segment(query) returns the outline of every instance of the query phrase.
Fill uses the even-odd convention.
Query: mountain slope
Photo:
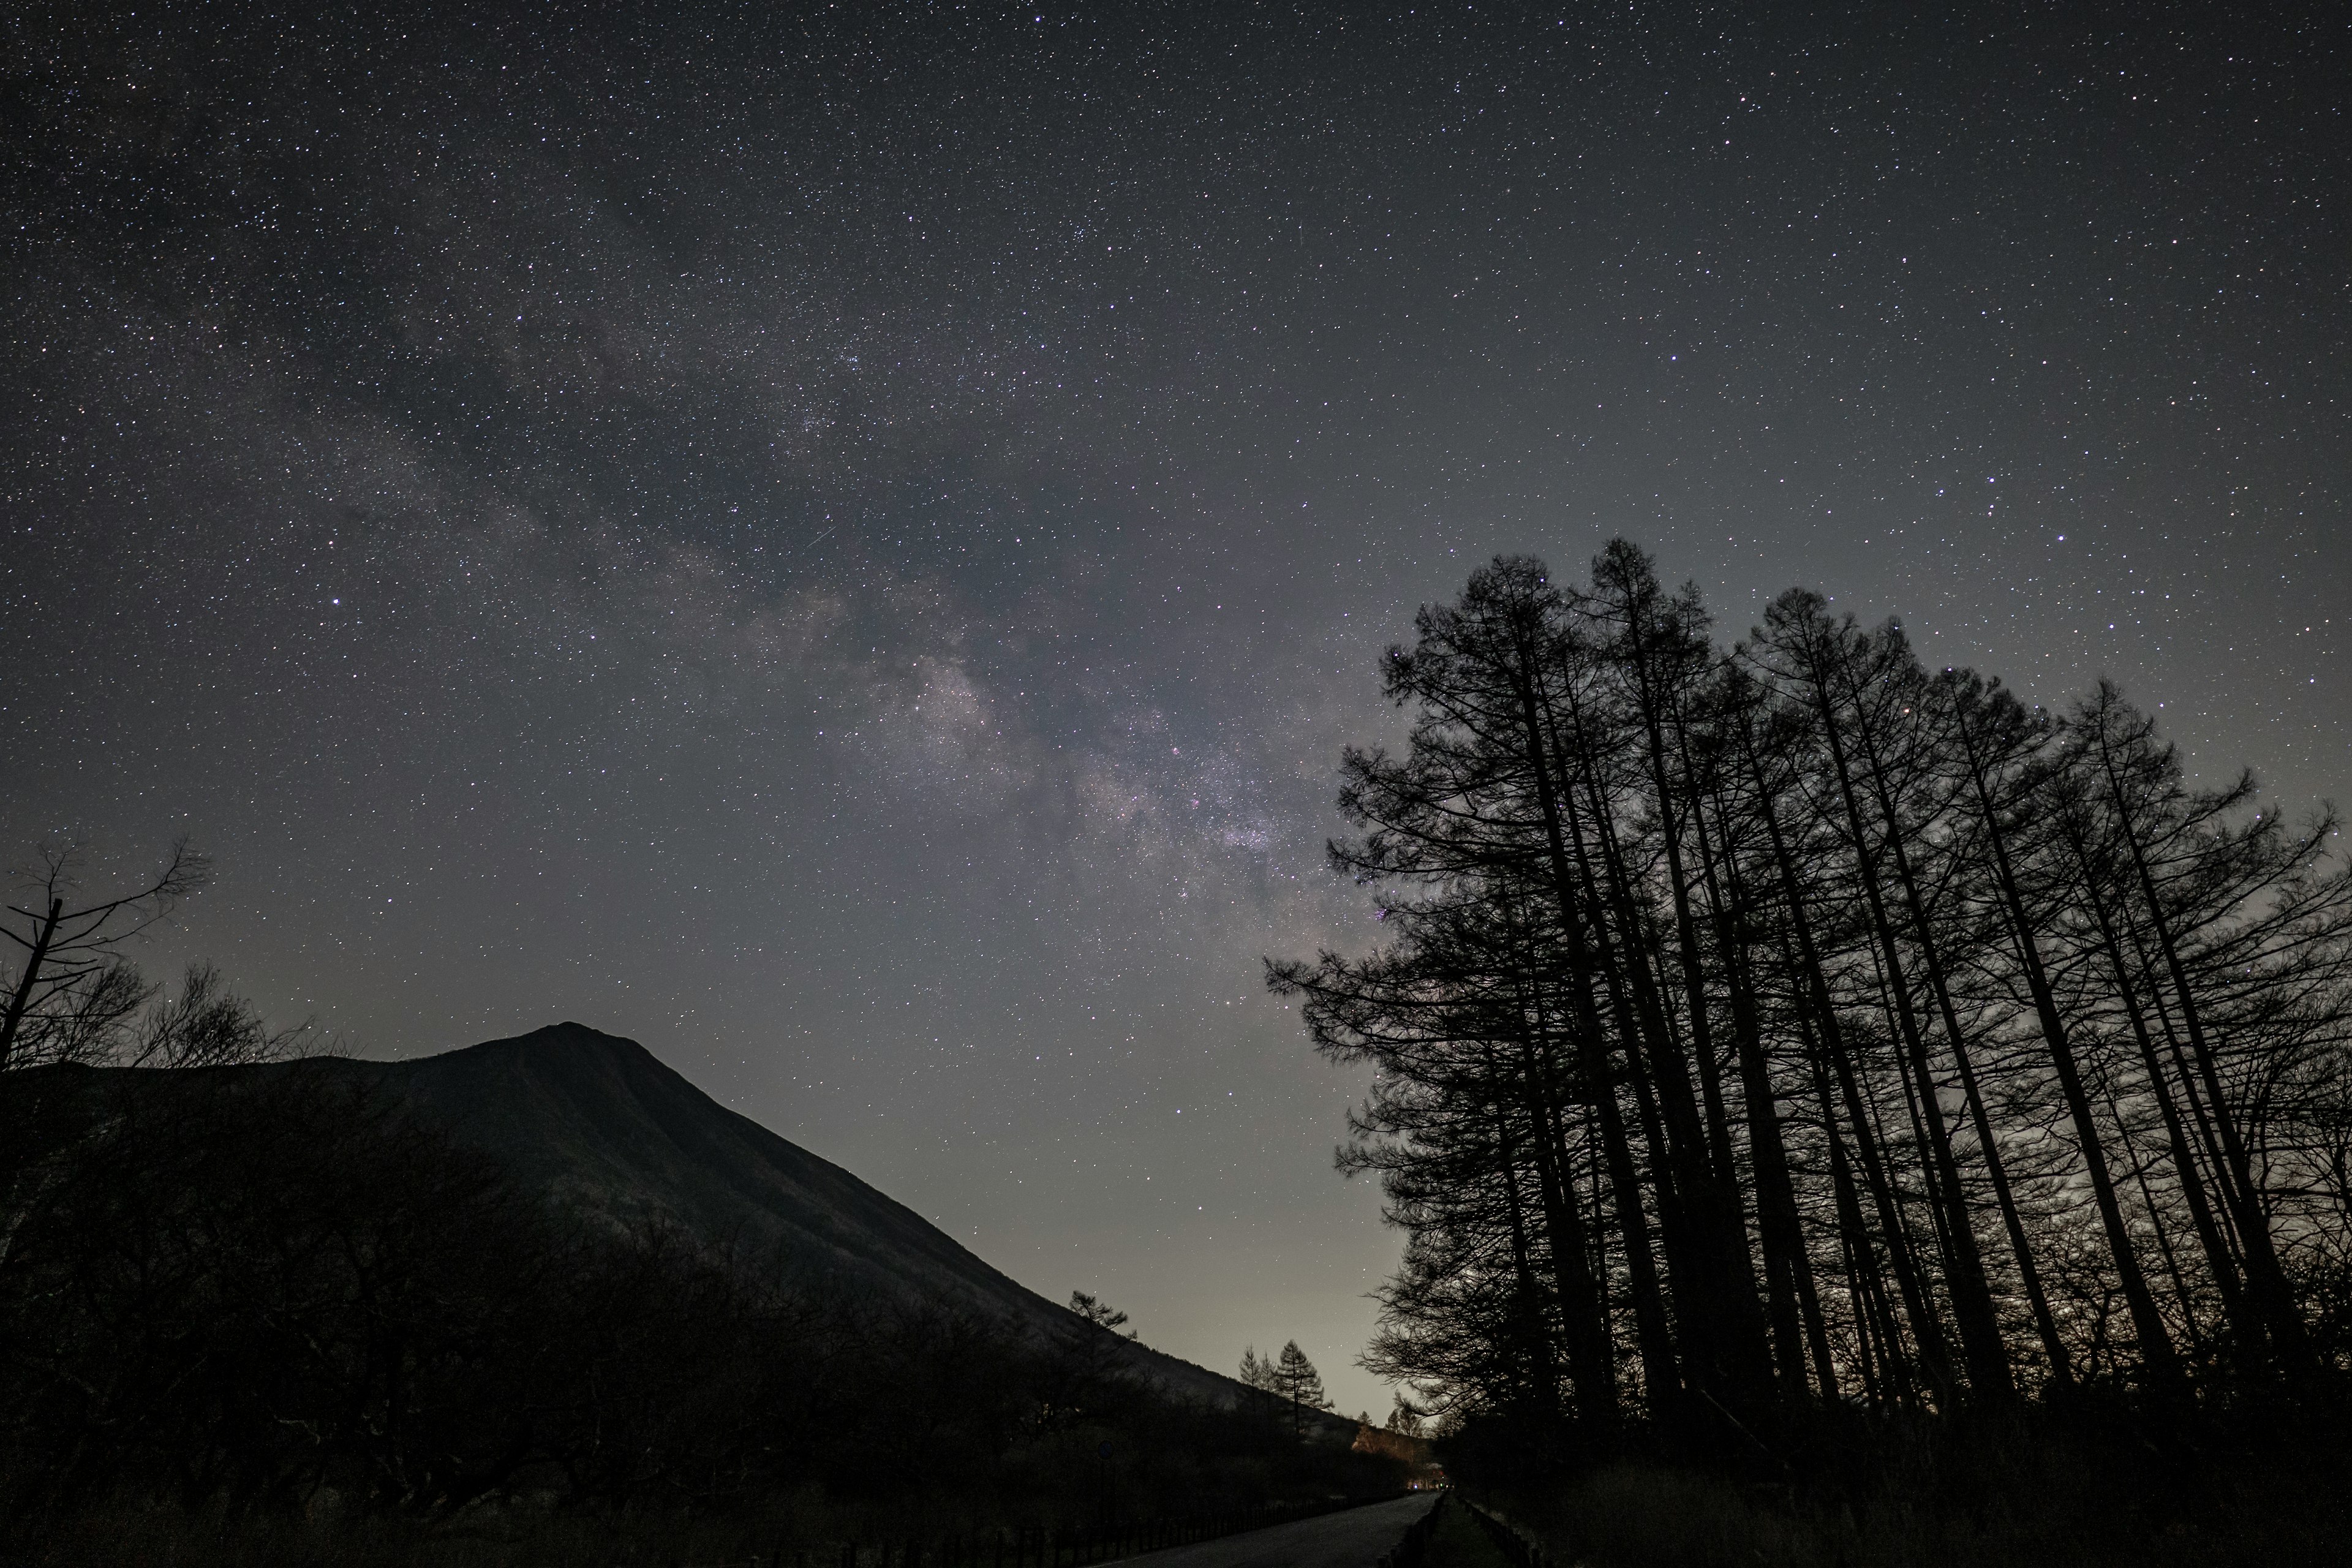
[[[798,1270],[904,1298],[948,1301],[1034,1329],[1069,1331],[1073,1314],[1003,1275],[910,1210],[843,1170],[718,1104],[635,1042],[569,1023],[436,1056],[395,1062],[349,1061],[341,1065],[464,1142],[498,1157],[526,1184],[565,1211],[621,1228],[650,1221],[671,1224],[708,1242],[779,1250]],[[1142,1371],[1190,1396],[1228,1405],[1244,1392],[1234,1380],[1140,1345],[1126,1350]]]
[[[1027,1319],[1051,1305],[999,1273],[912,1212],[846,1173],[715,1102],[637,1044],[572,1023],[428,1058],[351,1066],[460,1141],[497,1155],[522,1182],[568,1211],[625,1229],[648,1221],[672,1224],[709,1242],[737,1242],[757,1252],[778,1248],[802,1271],[893,1291],[943,1297]]]

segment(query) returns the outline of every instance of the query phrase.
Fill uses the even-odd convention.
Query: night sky
[[[212,956],[279,1022],[308,1016],[364,1055],[423,1054],[570,1018],[636,1037],[720,1100],[877,1184],[1039,1291],[1100,1290],[1155,1344],[1217,1368],[1297,1336],[1351,1414],[1388,1394],[1352,1365],[1398,1240],[1328,1162],[1362,1076],[1316,1061],[1258,961],[1374,940],[1367,900],[1323,868],[1340,745],[1394,736],[1376,657],[1496,551],[1534,551],[1568,574],[1621,531],[1704,587],[1727,637],[1797,581],[2053,702],[2106,672],[2161,714],[2209,775],[2248,763],[2297,807],[2351,782],[2352,671],[2332,621],[2352,616],[2352,236],[2346,12],[2010,6],[1956,20],[1744,8],[794,6],[423,12],[381,23],[151,4],[13,7],[1,22],[0,828],[11,858],[68,831],[94,846],[93,886],[190,834],[219,872],[142,964]]]

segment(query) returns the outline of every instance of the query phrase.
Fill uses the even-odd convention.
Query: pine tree
[[[1073,1289],[1068,1303],[1072,1311],[1085,1321],[1109,1331],[1117,1331],[1129,1321],[1129,1314],[1114,1308],[1092,1293]],[[1125,1336],[1131,1340],[1139,1338],[1136,1331],[1129,1330]]]
[[[1261,1357],[1253,1346],[1246,1346],[1238,1369],[1238,1381],[1257,1396],[1251,1404],[1262,1415],[1270,1415],[1279,1394],[1279,1384],[1275,1358]]]
[[[1286,1342],[1272,1369],[1273,1388],[1290,1406],[1294,1433],[1303,1433],[1305,1413],[1327,1411],[1332,1407],[1317,1370],[1294,1340]]]

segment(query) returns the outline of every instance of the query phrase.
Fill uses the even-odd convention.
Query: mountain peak
[[[915,1213],[845,1171],[719,1104],[637,1042],[570,1020],[440,1055],[390,1063],[349,1063],[457,1140],[496,1156],[527,1187],[581,1219],[623,1230],[657,1225],[716,1245],[772,1255],[801,1275],[894,1298],[947,1304],[1047,1333],[1068,1332],[1076,1321],[1069,1311],[1011,1279]],[[1192,1397],[1229,1405],[1243,1391],[1226,1377],[1139,1345],[1124,1351],[1143,1369]]]
[[[467,1093],[479,1093],[494,1079],[530,1080],[566,1100],[574,1114],[590,1109],[581,1096],[616,1095],[634,1100],[706,1100],[699,1091],[638,1041],[568,1020],[427,1058],[409,1058],[401,1064],[412,1087],[436,1099],[448,1098],[433,1091],[463,1084]],[[604,1121],[616,1107],[605,1105],[595,1119]]]
[[[478,1053],[499,1054],[536,1054],[558,1051],[598,1051],[617,1055],[652,1056],[641,1043],[628,1037],[610,1034],[571,1019],[543,1026],[519,1036],[492,1040],[440,1055],[446,1057],[464,1057]]]

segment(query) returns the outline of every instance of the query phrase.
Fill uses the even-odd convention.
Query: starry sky
[[[1328,1162],[1360,1076],[1316,1060],[1260,979],[1260,958],[1372,941],[1366,900],[1323,868],[1339,746],[1395,737],[1376,656],[1496,551],[1535,551],[1570,572],[1621,531],[1704,587],[1727,636],[1797,581],[2053,702],[2107,672],[2152,706],[2209,773],[2251,763],[2293,805],[2345,790],[2352,588],[2346,15],[2326,8],[2013,5],[1908,18],[1890,8],[902,5],[397,8],[370,18],[141,3],[14,6],[0,23],[0,834],[13,848],[77,831],[102,879],[190,834],[219,872],[142,963],[213,957],[278,1020],[310,1017],[362,1054],[415,1055],[571,1018],[636,1037],[720,1100],[878,1184],[1035,1289],[1101,1291],[1155,1344],[1217,1368],[1296,1336],[1351,1413],[1388,1395],[1352,1365],[1398,1241]]]

